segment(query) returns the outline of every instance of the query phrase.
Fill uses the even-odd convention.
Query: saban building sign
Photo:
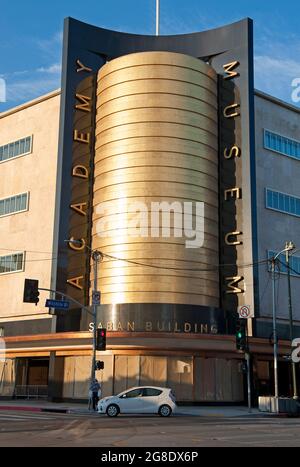
[[[225,334],[226,330],[224,326],[224,315],[221,310],[209,309],[203,307],[199,310],[199,306],[170,305],[150,304],[144,304],[144,306],[128,304],[129,305],[117,305],[107,306],[105,305],[98,307],[97,320],[97,326],[106,328],[109,332],[155,332],[174,333],[197,334]],[[89,323],[91,317],[87,317],[89,330],[93,331],[93,323]]]
[[[211,66],[218,75],[219,146],[219,226],[220,300],[219,307],[196,306],[168,303],[128,303],[110,304],[99,307],[98,322],[109,330],[225,334],[230,332],[229,321],[239,306],[248,305],[255,310],[253,286],[255,282],[256,268],[251,266],[257,260],[255,196],[253,55],[253,25],[250,19],[245,20],[213,30],[190,34],[171,36],[145,36],[122,33],[99,28],[68,18],[65,22],[59,157],[56,212],[56,243],[59,261],[53,272],[53,288],[69,294],[87,306],[89,299],[89,256],[88,250],[91,246],[95,120],[95,76],[105,63],[126,55],[140,52],[159,51],[185,54],[203,61]],[[79,309],[77,313],[70,313],[68,319],[59,320],[59,330],[76,330],[89,328],[89,320]],[[65,239],[81,240],[81,248],[72,243],[66,244]]]

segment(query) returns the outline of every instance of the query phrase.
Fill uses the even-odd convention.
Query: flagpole
[[[160,30],[160,0],[156,0],[156,36],[159,36]]]

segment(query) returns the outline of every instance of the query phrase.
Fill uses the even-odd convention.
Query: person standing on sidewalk
[[[93,379],[90,385],[89,392],[90,390],[90,397],[92,400],[92,405],[94,412],[97,408],[97,404],[99,399],[98,395],[101,390],[101,387],[97,379]]]

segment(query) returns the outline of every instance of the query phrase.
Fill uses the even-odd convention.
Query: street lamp
[[[291,242],[286,242],[286,261],[287,269],[288,283],[288,287],[289,321],[290,337],[291,345],[291,349],[294,336],[293,335],[293,316],[292,303],[291,282],[290,259],[291,256],[295,254],[298,250],[295,249],[295,245]],[[291,360],[292,368],[293,390],[293,399],[298,400],[297,378],[296,371],[296,363]],[[290,252],[293,250],[292,254]]]
[[[274,375],[275,403],[276,411],[277,413],[279,408],[278,405],[279,394],[278,379],[278,347],[277,334],[276,311],[276,302],[275,279],[276,259],[283,253],[288,252],[294,249],[294,245],[290,242],[285,248],[274,256],[271,261],[272,261],[272,294],[273,300],[272,298],[273,307],[272,305],[273,311],[273,329],[274,351]]]
[[[97,286],[98,276],[98,265],[103,259],[103,253],[96,249],[94,250],[80,240],[76,240],[72,238],[64,241],[73,245],[81,246],[82,249],[87,248],[90,252],[91,256],[93,260],[94,284],[92,294],[92,310],[94,326],[93,331],[93,344],[92,359],[91,376],[91,380],[95,379],[96,371],[96,353],[97,331],[97,306],[100,305],[100,300],[96,298],[97,289],[98,285]]]

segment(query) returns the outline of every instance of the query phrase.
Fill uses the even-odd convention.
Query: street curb
[[[33,407],[13,406],[0,406],[0,410],[3,411],[16,411],[33,412],[42,413],[40,412],[49,413],[70,413],[70,409],[59,409],[45,408]]]
[[[286,413],[277,413],[279,414],[273,413],[266,413],[266,417],[267,416],[271,418],[300,418],[300,414]]]
[[[35,407],[11,406],[0,406],[0,410],[5,411],[19,411],[36,412],[41,412],[42,410],[41,408]]]

